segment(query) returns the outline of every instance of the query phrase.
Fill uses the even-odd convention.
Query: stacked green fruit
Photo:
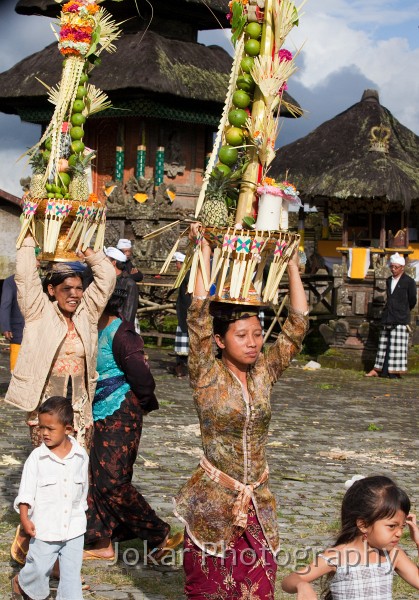
[[[219,161],[219,165],[225,165],[230,168],[235,164],[239,157],[238,147],[245,145],[247,134],[246,122],[250,114],[248,107],[251,105],[252,97],[255,87],[255,83],[250,73],[254,62],[254,57],[258,55],[260,51],[260,43],[259,39],[262,33],[262,27],[259,23],[253,22],[249,22],[245,29],[245,46],[244,44],[245,55],[241,61],[240,66],[241,72],[236,81],[236,88],[231,99],[234,106],[228,115],[229,124],[225,130],[224,135],[226,144],[221,147],[218,155]]]
[[[63,123],[67,127],[62,129],[60,147],[60,157],[57,171],[52,179],[45,186],[47,193],[47,197],[51,199],[71,199],[70,188],[72,167],[82,159],[84,154],[85,146],[83,142],[84,131],[83,126],[86,121],[85,110],[86,106],[88,74],[83,72],[80,78],[75,100],[71,109],[71,114],[69,119],[69,123]],[[48,163],[51,147],[51,139],[47,138],[44,144],[45,148],[42,153],[45,162]]]
[[[86,116],[82,113],[85,111],[85,104],[87,93],[87,87],[88,77],[87,73],[83,72],[80,78],[79,85],[77,89],[76,98],[74,101],[72,108],[72,113],[70,119],[71,126],[70,135],[72,140],[71,145],[71,152],[75,155],[79,155],[83,153],[85,146],[82,140],[84,135],[84,131],[83,126],[86,120]]]

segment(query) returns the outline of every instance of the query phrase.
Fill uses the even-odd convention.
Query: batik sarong
[[[225,552],[225,557],[214,556],[204,552],[193,541],[185,531],[184,553],[185,591],[188,600],[274,600],[274,593],[277,565],[274,557],[267,544],[252,504],[249,508],[246,530]]]

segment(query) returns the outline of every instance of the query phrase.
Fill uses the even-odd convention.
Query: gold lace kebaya
[[[267,468],[265,449],[271,415],[270,395],[272,387],[301,348],[302,341],[307,331],[308,317],[290,309],[288,317],[276,342],[261,353],[255,363],[249,369],[247,376],[248,396],[237,378],[212,352],[212,319],[209,313],[209,300],[194,298],[188,313],[190,347],[189,360],[190,381],[199,418],[204,454],[213,467],[244,485],[264,481],[252,489],[251,498],[258,519],[270,549],[275,555],[279,549],[279,536],[275,500],[263,475]],[[234,508],[240,491],[223,486],[221,477],[218,482],[209,477],[200,464],[175,498],[175,513],[185,524],[192,541],[209,554],[223,556],[225,550],[231,547],[244,530],[235,524],[236,518]]]

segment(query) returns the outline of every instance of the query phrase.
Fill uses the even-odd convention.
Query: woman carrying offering
[[[155,393],[155,382],[145,358],[143,339],[136,332],[133,324],[120,317],[127,293],[125,289],[116,287],[99,321],[98,367],[99,377],[93,405],[94,426],[89,465],[90,483],[88,498],[88,517],[85,541],[89,548],[84,554],[84,560],[114,559],[113,542],[139,538],[147,542],[147,555],[154,549],[173,548],[182,542],[183,536],[179,534],[168,540],[170,526],[159,518],[137,489],[132,485],[133,467],[137,456],[142,430],[143,416],[159,408]],[[152,561],[161,554],[161,550],[152,554]]]
[[[184,565],[186,578],[185,592],[189,600],[203,600],[216,595],[227,598],[251,597],[255,600],[273,600],[276,571],[275,554],[280,550],[275,500],[268,486],[269,471],[266,461],[265,449],[271,413],[270,398],[271,388],[299,351],[307,328],[308,308],[298,266],[298,257],[296,252],[288,265],[290,305],[288,317],[276,342],[262,352],[263,332],[257,315],[260,307],[211,301],[205,290],[202,273],[199,269],[188,319],[190,343],[189,366],[191,384],[200,422],[204,455],[197,469],[175,498],[175,513],[186,525]],[[200,244],[208,274],[211,248],[204,238]],[[199,223],[191,226],[191,239],[197,240]],[[221,354],[221,359],[215,358],[212,349],[213,338]]]
[[[94,279],[87,289],[83,292],[82,274],[64,263],[55,263],[51,272],[47,274],[43,288],[36,261],[34,238],[27,236],[17,251],[15,280],[17,285],[19,306],[25,321],[25,326],[21,348],[5,399],[6,402],[28,412],[27,422],[30,427],[33,446],[39,446],[41,442],[38,425],[38,408],[48,397],[61,396],[71,399],[74,412],[75,437],[82,446],[86,446],[86,436],[92,424],[92,405],[96,384],[97,326],[99,318],[115,286],[115,271],[103,251],[93,252],[89,247],[84,253],[79,252],[80,258],[84,258],[93,271]],[[28,541],[18,528],[11,552],[13,557],[19,564],[24,564]]]

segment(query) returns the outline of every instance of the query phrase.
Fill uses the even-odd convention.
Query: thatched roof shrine
[[[328,199],[329,208],[334,212],[350,213],[359,212],[388,212],[396,210],[409,210],[412,203],[419,203],[419,137],[400,123],[389,110],[380,105],[378,94],[375,90],[366,90],[360,102],[320,126],[308,135],[282,148],[273,162],[272,173],[274,177],[285,178],[287,171],[289,180],[297,186],[303,198],[317,204]]]

